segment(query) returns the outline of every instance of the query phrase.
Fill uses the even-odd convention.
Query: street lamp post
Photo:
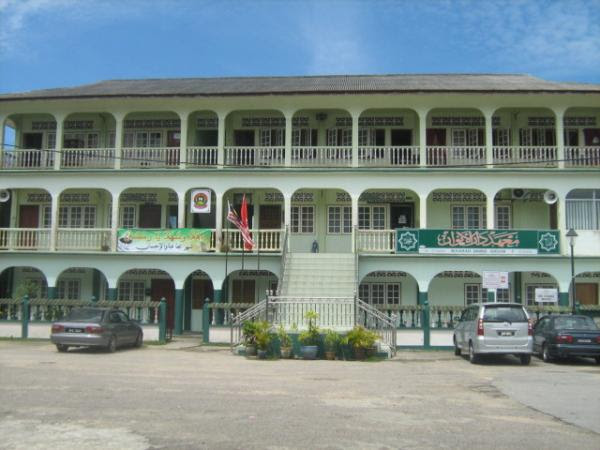
[[[573,228],[570,228],[566,235],[569,241],[570,250],[571,272],[572,299],[572,313],[576,315],[576,288],[575,277],[574,254],[574,250],[575,240],[578,235]]]

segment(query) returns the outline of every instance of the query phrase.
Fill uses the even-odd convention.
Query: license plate
[[[68,328],[66,331],[70,333],[82,333],[83,331],[83,329],[75,328]]]
[[[581,343],[591,343],[591,339],[579,339],[578,342]]]
[[[510,331],[502,331],[498,333],[501,335],[499,336],[513,336],[514,334],[514,332]]]

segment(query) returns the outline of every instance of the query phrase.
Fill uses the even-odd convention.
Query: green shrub
[[[316,321],[318,318],[318,314],[314,311],[309,311],[305,314],[305,318],[309,321],[307,330],[301,332],[298,338],[301,344],[305,346],[318,346],[320,339],[320,332],[318,326],[316,325]]]
[[[375,332],[368,330],[361,326],[355,326],[352,330],[348,332],[344,340],[347,344],[353,348],[361,348],[365,349],[372,348],[379,337]]]
[[[291,339],[290,337],[285,330],[285,328],[281,324],[278,329],[277,334],[280,343],[280,347],[291,347]]]
[[[326,351],[333,351],[333,352],[337,351],[338,346],[342,339],[341,335],[333,330],[329,329],[325,331],[324,343]]]

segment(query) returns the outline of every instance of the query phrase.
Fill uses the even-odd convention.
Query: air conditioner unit
[[[512,192],[512,199],[517,199],[517,200],[525,198],[527,193],[524,189],[513,189]]]

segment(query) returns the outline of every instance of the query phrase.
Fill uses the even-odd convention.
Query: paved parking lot
[[[474,366],[448,352],[401,352],[395,360],[376,363],[333,361],[257,361],[231,355],[226,348],[200,346],[189,340],[162,347],[146,346],[140,350],[126,349],[113,354],[85,350],[59,354],[47,342],[0,341],[0,448],[35,449],[103,448],[128,449],[163,448],[390,448],[557,448],[600,449],[600,366],[583,360],[573,364],[547,365],[536,359],[526,368],[509,356]]]

